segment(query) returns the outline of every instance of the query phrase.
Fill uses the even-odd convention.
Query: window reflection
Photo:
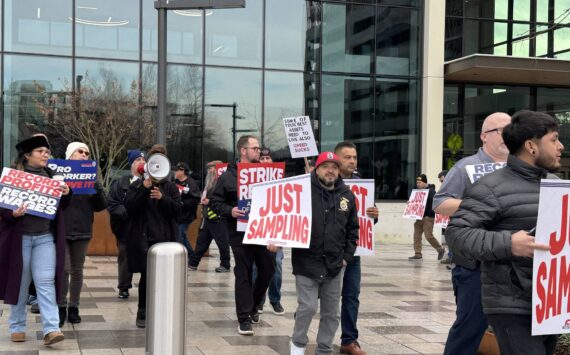
[[[417,75],[418,71],[418,59],[419,25],[418,12],[414,10],[399,8],[380,7],[378,10],[376,44],[377,42],[377,73],[389,75]]]
[[[72,0],[56,0],[52,1],[40,0],[6,0],[4,4],[5,8],[4,47],[8,51],[53,54],[71,54],[72,36]]]
[[[76,0],[76,55],[84,56],[108,58],[138,59],[139,49],[139,0],[124,0],[119,2],[112,0]]]

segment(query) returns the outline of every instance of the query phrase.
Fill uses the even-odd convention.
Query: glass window
[[[205,160],[209,161],[218,159],[227,162],[233,159],[235,148],[235,143],[241,135],[250,134],[259,136],[261,131],[261,122],[262,118],[261,109],[261,71],[255,70],[214,68],[206,68],[205,79],[205,129],[204,133],[205,147]]]
[[[418,85],[416,80],[376,79],[376,112],[374,124],[374,159],[373,166],[377,192],[376,197],[382,199],[407,199],[409,192],[415,183],[415,177],[420,168],[418,151],[419,151]]]
[[[419,46],[419,26],[418,11],[409,9],[382,7],[378,7],[376,44],[377,42],[377,59],[376,70],[378,74],[393,75],[417,75],[419,58],[418,50]]]
[[[463,5],[464,1],[462,0],[446,0],[446,4],[445,6],[446,12],[446,16],[462,16],[463,14]]]
[[[570,27],[562,27],[554,29],[554,52],[564,52],[566,53],[555,54],[555,57],[559,59],[568,59],[569,55],[568,51],[570,51]]]
[[[530,28],[529,24],[513,24],[513,29],[512,52],[512,56],[529,57],[530,46],[529,46],[531,38],[530,32]]]
[[[125,0],[121,1],[107,0],[76,0],[76,54],[80,56],[127,59],[138,59],[139,55],[139,0]]]
[[[548,16],[549,10],[548,11],[549,5],[549,1],[551,0],[536,0],[537,2],[537,13],[536,18],[537,22],[541,22],[546,23],[549,21],[549,14]]]
[[[495,22],[493,25],[494,30],[492,51],[491,54],[500,55],[507,55],[507,47],[506,40],[507,42],[508,23],[503,23]]]
[[[323,3],[323,10],[322,33],[322,67],[323,71],[354,73],[371,73],[372,61],[374,29],[374,8],[369,6],[361,5],[353,5],[335,4]]]
[[[48,122],[45,116],[38,107],[38,103],[46,102],[46,97],[53,101],[53,105],[64,100],[71,88],[72,63],[71,59],[34,56],[10,55],[4,55],[4,80],[3,85],[5,98],[4,103],[3,138],[3,159],[4,165],[8,165],[15,157],[14,145],[20,140],[38,132],[45,132],[48,126]],[[56,153],[63,153],[61,150]]]
[[[211,10],[212,14],[206,17],[206,64],[238,66],[261,67],[262,49],[262,0],[248,0],[246,8]]]
[[[103,88],[109,85],[120,85],[121,92],[128,93],[132,90],[138,90],[138,77],[139,67],[138,63],[110,61],[96,60],[78,60],[76,62],[76,75],[75,82],[79,82],[88,81],[99,84]]]
[[[72,0],[67,0],[5,0],[5,11],[4,44],[6,51],[70,55],[72,51]]]
[[[549,34],[548,30],[548,26],[537,26],[536,29],[537,33],[536,38],[536,52],[535,54],[537,57],[542,56],[546,56],[548,53],[548,38]]]
[[[414,6],[419,6],[420,4],[420,0],[378,0],[376,1],[380,4],[391,5],[395,5]]]
[[[193,63],[200,64],[202,61],[202,54],[203,50],[202,35],[203,15],[209,16],[213,14],[212,10],[174,10],[167,12],[167,50],[169,62]],[[144,0],[143,5],[143,47],[143,60],[147,60],[156,61],[158,45],[157,18],[158,14],[154,6],[154,0]]]
[[[306,69],[312,71],[317,70],[317,60],[320,48],[320,42],[318,38],[318,28],[321,4],[303,0],[291,0],[287,1],[277,0],[267,0],[266,5],[266,66],[272,68],[300,70]]]
[[[527,23],[530,19],[531,9],[531,0],[513,0],[513,17],[512,19],[516,21],[527,21]]]

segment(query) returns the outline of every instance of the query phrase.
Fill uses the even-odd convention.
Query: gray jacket
[[[506,167],[479,179],[466,194],[458,210],[454,215],[446,232],[446,240],[452,251],[466,257],[481,260],[482,303],[485,314],[519,314],[530,315],[532,302],[532,282],[533,262],[532,258],[515,257],[511,253],[511,235],[520,230],[530,230],[536,226],[538,210],[540,180],[547,177],[547,170],[531,166],[511,155],[508,159]]]

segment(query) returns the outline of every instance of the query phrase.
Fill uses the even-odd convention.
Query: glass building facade
[[[445,60],[451,60],[476,53],[518,57],[534,57],[570,59],[570,0],[446,0],[446,21]],[[497,83],[481,84],[446,82],[444,97],[444,117],[443,166],[448,167],[464,156],[473,154],[481,144],[479,136],[482,122],[488,114],[499,111],[511,114],[522,109],[527,109],[546,112],[557,118],[561,124],[561,140],[567,149],[570,148],[570,87],[548,87]],[[570,154],[563,153],[561,177],[570,179]]]
[[[350,139],[358,146],[361,176],[376,179],[377,199],[405,199],[419,169],[421,42],[422,6],[419,0],[309,1],[301,0],[247,0],[245,9],[189,10],[168,12],[167,145],[171,161],[186,161],[197,177],[201,177],[205,163],[215,159],[227,161],[234,157],[233,135],[252,134],[260,136],[263,144],[272,150],[275,160],[286,160],[290,174],[300,172],[303,160],[291,161],[282,122],[284,116],[310,115],[321,151],[333,149],[337,142]],[[21,138],[46,129],[50,119],[37,105],[47,94],[60,100],[89,82],[110,83],[137,103],[142,115],[156,116],[157,47],[157,14],[152,0],[0,0],[2,105],[0,114],[2,125],[2,159],[5,166],[15,157],[14,145]],[[137,122],[133,122],[132,130],[144,130]],[[61,148],[54,153],[63,156]],[[59,114],[56,108],[50,114]]]

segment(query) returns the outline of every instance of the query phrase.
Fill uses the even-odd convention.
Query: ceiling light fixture
[[[202,11],[200,10],[174,10],[173,12],[177,14],[177,15],[195,17],[201,17],[202,15]],[[206,10],[206,16],[210,16],[214,12],[211,10]]]
[[[130,23],[130,21],[128,20],[116,21],[111,21],[111,17],[109,17],[107,21],[95,21],[78,18],[76,18],[75,22],[78,23],[88,25],[106,27],[113,27],[124,26]],[[70,16],[69,19],[70,21],[74,21],[73,20]]]

